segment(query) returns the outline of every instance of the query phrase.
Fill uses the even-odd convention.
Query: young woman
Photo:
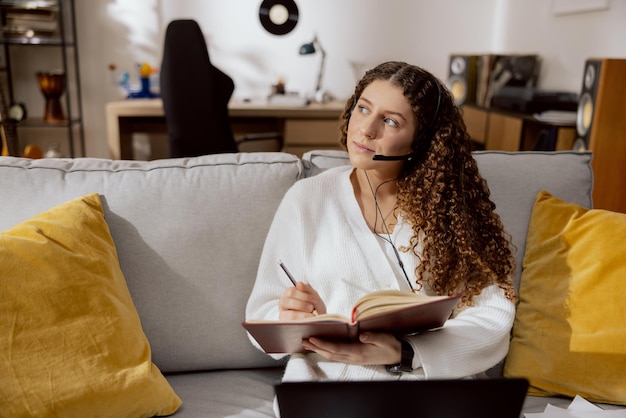
[[[480,374],[498,363],[506,354],[515,311],[512,278],[514,263],[509,240],[489,198],[489,191],[471,154],[471,143],[460,113],[447,89],[430,73],[418,67],[400,62],[386,62],[367,72],[357,86],[342,115],[341,142],[348,151],[351,165],[337,168],[298,182],[286,194],[276,214],[265,244],[255,285],[247,305],[246,319],[295,319],[328,312],[349,315],[352,304],[365,293],[385,289],[403,289],[431,295],[464,294],[460,304],[442,329],[397,339],[392,334],[364,333],[356,343],[341,343],[312,338],[302,342],[308,353],[291,355],[283,380],[363,380],[384,379],[459,378]],[[299,282],[292,286],[277,263],[281,259]]]

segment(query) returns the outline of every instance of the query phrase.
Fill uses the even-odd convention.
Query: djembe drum
[[[61,71],[57,72],[37,72],[36,76],[38,80],[39,86],[45,98],[46,103],[45,104],[44,121],[49,122],[61,122],[65,120],[64,114],[60,99],[65,89],[65,73]]]

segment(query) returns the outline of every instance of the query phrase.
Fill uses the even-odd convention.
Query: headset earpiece
[[[436,107],[432,118],[428,124],[420,131],[416,140],[418,150],[426,152],[429,147],[432,140],[430,137],[433,132],[434,134],[434,128],[439,118],[440,107],[441,103],[442,95],[442,91],[440,83],[438,80],[434,79],[434,82],[437,88],[437,94],[438,92]]]
[[[347,118],[346,116],[347,123],[346,128],[349,124],[352,113],[356,106],[357,101],[356,96],[356,94],[353,98],[353,102],[352,105],[347,113]]]

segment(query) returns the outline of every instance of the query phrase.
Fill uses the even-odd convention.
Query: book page
[[[251,319],[246,321],[247,323],[260,324],[266,324],[289,323],[300,323],[323,322],[339,322],[350,323],[349,319],[342,315],[329,313],[331,314],[324,314],[306,318],[290,320],[259,320]]]
[[[409,306],[417,305],[434,301],[448,298],[448,296],[430,296],[403,291],[395,290],[385,290],[368,294],[357,301],[354,306],[352,317],[354,322],[364,318],[381,313],[403,308]]]

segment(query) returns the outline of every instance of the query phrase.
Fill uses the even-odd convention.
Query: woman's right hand
[[[290,320],[306,318],[326,313],[326,306],[317,292],[308,284],[301,282],[297,282],[296,286],[289,286],[284,292],[279,301],[279,320]]]

